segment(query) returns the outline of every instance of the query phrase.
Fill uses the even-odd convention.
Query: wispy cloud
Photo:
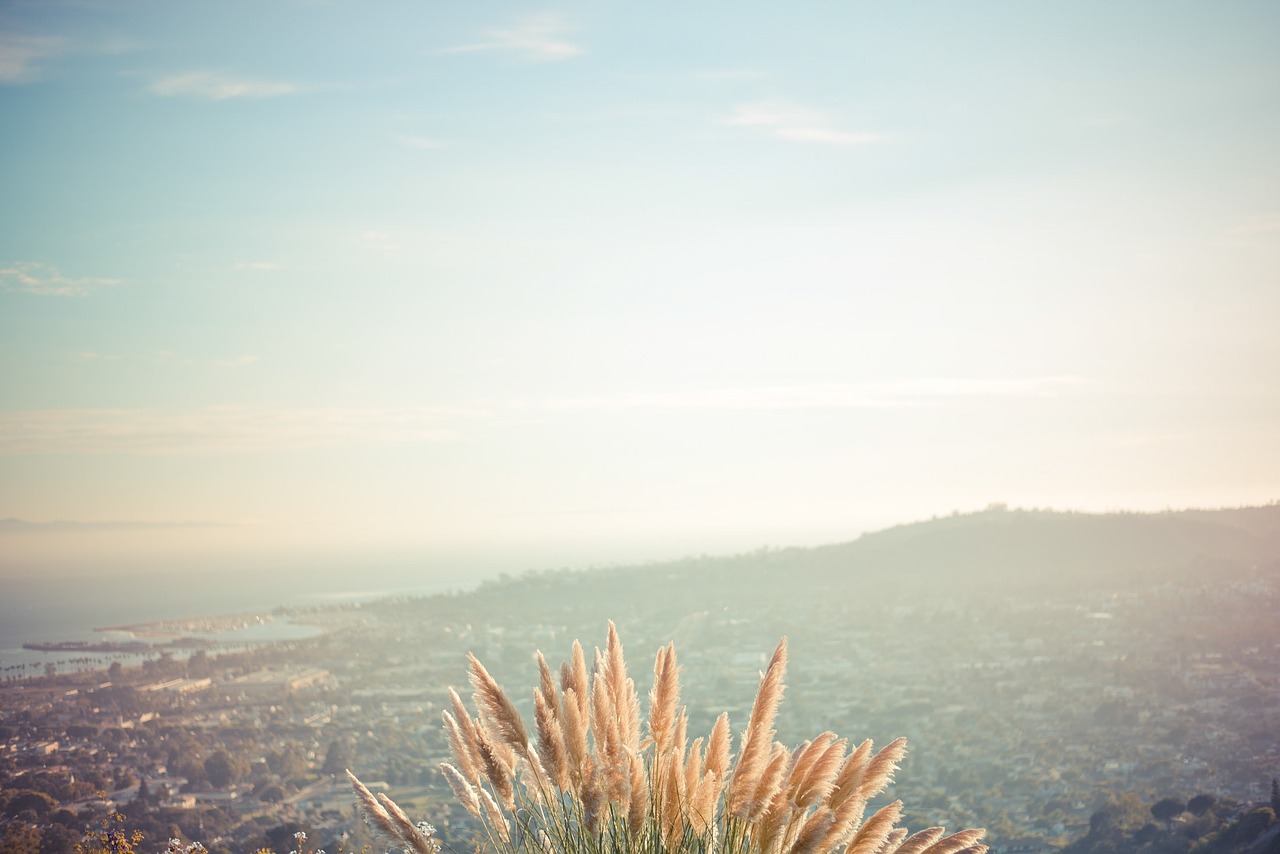
[[[68,40],[55,37],[12,34],[0,34],[0,84],[18,84],[30,82],[39,77],[43,61],[66,52],[69,46]]]
[[[964,399],[1003,398],[1039,398],[1055,396],[1084,382],[1080,377],[1034,377],[1030,378],[987,378],[929,379],[868,383],[835,383],[704,390],[667,393],[643,393],[583,398],[565,398],[512,402],[518,407],[549,410],[702,409],[794,409],[914,407],[935,406]]]
[[[215,71],[198,70],[164,77],[152,81],[148,88],[154,94],[167,97],[190,97],[210,100],[263,99],[295,94],[302,88],[291,82],[239,77]]]
[[[69,56],[102,55],[118,55],[133,50],[137,47],[135,42],[117,37],[93,39],[74,39],[58,36],[0,33],[0,85],[18,85],[34,82],[42,78],[53,60]]]
[[[452,54],[486,52],[507,54],[527,61],[546,62],[566,60],[582,53],[582,48],[565,36],[573,30],[560,16],[550,12],[521,19],[514,27],[484,31],[481,41],[445,48],[440,52]]]
[[[1039,399],[1060,396],[1085,383],[1080,377],[1046,377],[1022,378],[929,379],[874,383],[814,384],[627,394],[594,397],[521,399],[471,407],[333,408],[278,408],[243,406],[206,407],[192,410],[134,409],[79,409],[33,410],[0,413],[0,455],[57,454],[208,454],[283,451],[313,448],[444,442],[460,438],[462,426],[496,417],[510,425],[535,413],[655,410],[766,410],[924,408],[991,399]]]
[[[180,411],[148,409],[85,409],[31,410],[0,413],[0,454],[199,454],[254,452],[351,445],[439,442],[457,438],[457,431],[445,423],[476,414],[472,411],[423,408],[266,408],[243,406],[223,406]]]
[[[233,269],[240,270],[247,270],[263,272],[276,271],[284,268],[284,265],[276,262],[264,261],[242,261],[235,264]]]
[[[19,262],[0,269],[0,290],[15,291],[44,296],[68,297],[83,296],[98,287],[119,284],[119,280],[107,278],[76,278],[65,276],[55,268],[41,263]]]
[[[815,110],[777,102],[762,102],[750,104],[739,105],[724,122],[730,125],[754,128],[778,138],[791,141],[835,145],[862,145],[885,141],[889,137],[880,133],[843,130],[835,126],[827,115]]]

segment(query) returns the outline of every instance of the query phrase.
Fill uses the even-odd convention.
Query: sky
[[[297,560],[464,562],[504,569],[617,562],[850,540],[862,531],[992,504],[1094,511],[1271,503],[1280,493],[1280,4],[1243,2],[568,3],[2,1],[0,24],[0,520],[0,574]]]

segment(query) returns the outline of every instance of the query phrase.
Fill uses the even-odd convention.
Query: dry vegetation
[[[774,722],[782,696],[787,657],[786,639],[779,644],[765,670],[735,757],[731,756],[731,731],[727,714],[720,715],[708,736],[688,740],[686,708],[680,704],[679,670],[674,644],[660,649],[655,660],[645,737],[634,681],[628,677],[621,643],[611,622],[605,650],[596,650],[590,670],[582,646],[575,641],[570,661],[560,666],[558,682],[539,651],[540,683],[534,694],[535,722],[533,739],[510,699],[474,655],[470,660],[470,682],[478,715],[473,717],[455,691],[451,691],[452,710],[443,715],[455,762],[440,765],[457,798],[485,829],[481,846],[500,852],[705,852],[893,854],[985,854],[981,830],[967,830],[948,836],[937,826],[911,835],[899,826],[902,802],[894,801],[867,815],[871,801],[885,789],[905,751],[905,739],[897,739],[876,753],[869,740],[856,745],[827,731],[791,750],[775,740]],[[383,794],[376,797],[352,775],[365,815],[378,830],[416,854],[435,854],[439,844]]]

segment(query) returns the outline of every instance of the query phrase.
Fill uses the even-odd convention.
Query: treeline
[[[1276,820],[1280,809],[1280,782],[1272,779],[1270,804],[1247,804],[1202,793],[1187,800],[1165,797],[1148,806],[1134,793],[1113,797],[1091,816],[1088,833],[1061,850],[1061,854],[1280,854],[1280,823]]]

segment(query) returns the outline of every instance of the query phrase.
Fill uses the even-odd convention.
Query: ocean
[[[43,577],[0,580],[0,677],[37,675],[50,663],[61,670],[97,669],[106,653],[26,650],[21,644],[31,642],[130,640],[129,634],[100,632],[95,629],[197,617],[268,613],[280,607],[292,609],[368,601],[395,596],[420,596],[472,587],[480,580],[474,577],[373,574],[376,582],[362,588],[352,586],[352,573],[323,573],[307,572],[260,574],[202,572],[184,575],[179,573],[128,577]],[[266,624],[249,627],[214,639],[241,641],[264,641],[303,638],[317,630],[279,617]],[[124,664],[136,663],[138,656],[119,657]]]

